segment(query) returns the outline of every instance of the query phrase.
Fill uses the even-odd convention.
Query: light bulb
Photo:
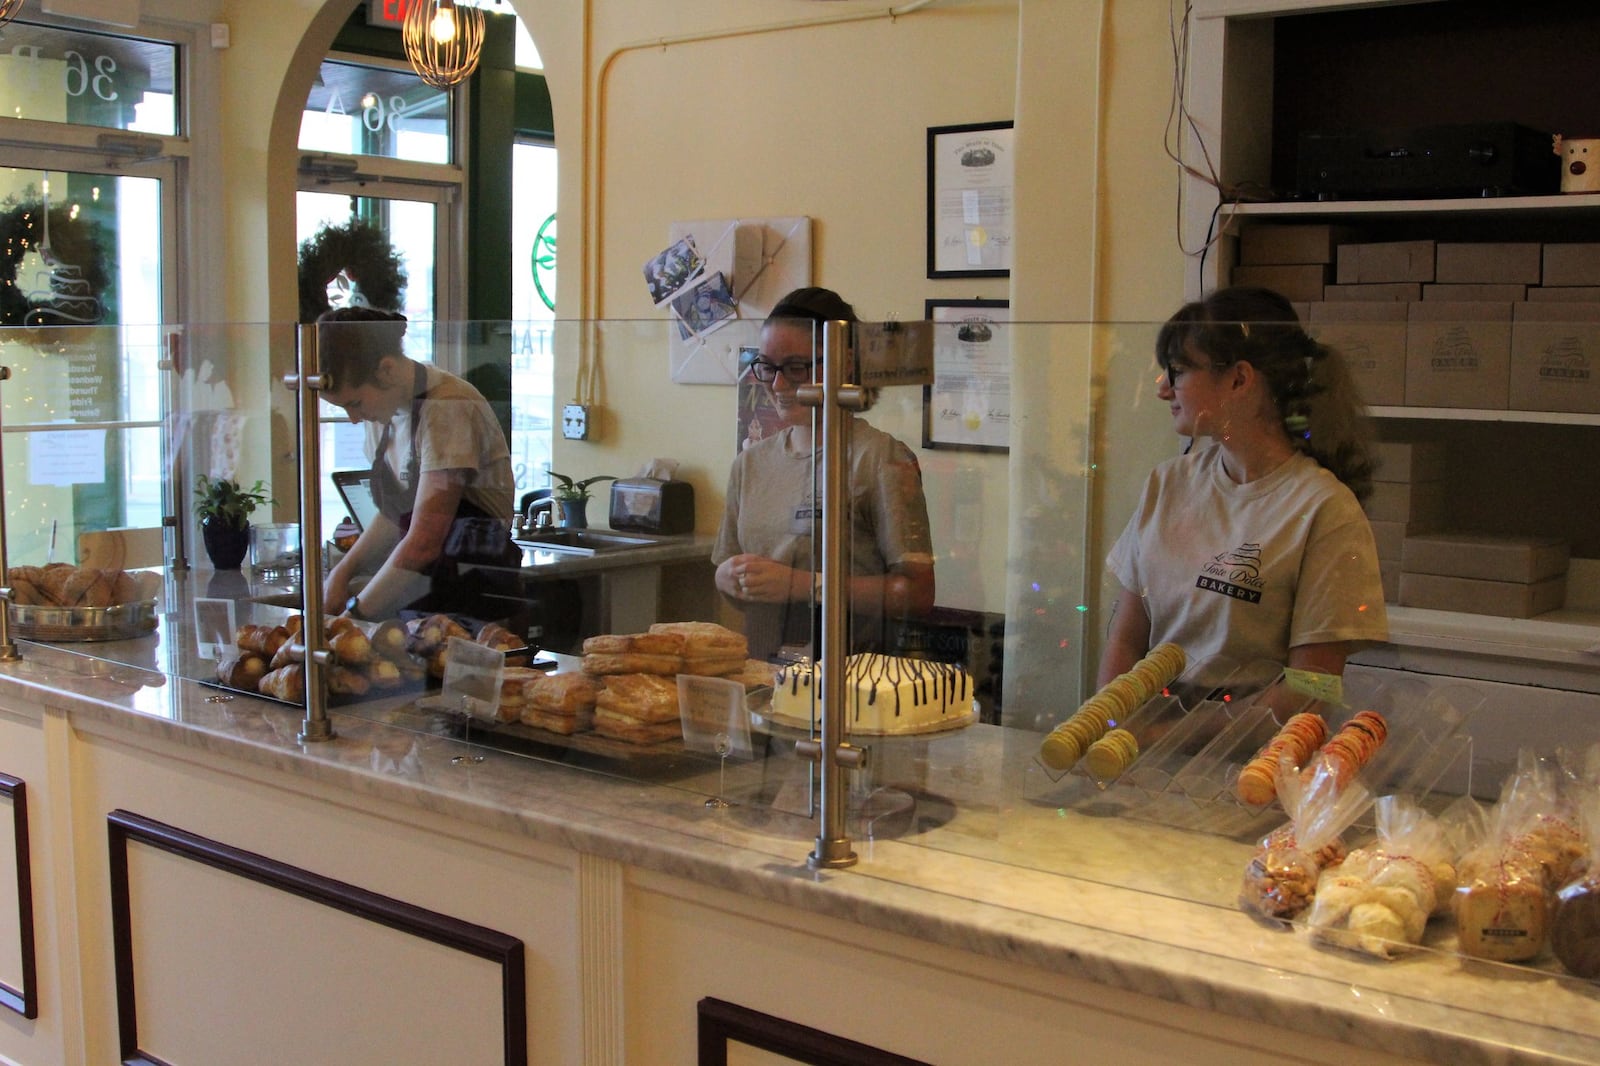
[[[442,44],[450,42],[455,38],[457,30],[453,9],[441,7],[434,16],[430,25],[430,34],[435,42]]]

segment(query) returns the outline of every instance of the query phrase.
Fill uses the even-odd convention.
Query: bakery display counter
[[[74,645],[24,642],[22,661],[0,667],[0,721],[16,724],[62,718],[74,727],[51,742],[126,749],[138,771],[90,785],[85,813],[135,804],[127,794],[153,765],[201,790],[242,775],[277,793],[318,797],[309,825],[375,814],[389,833],[408,836],[425,822],[449,840],[436,860],[447,883],[457,841],[490,834],[572,851],[575,863],[620,863],[635,894],[663,879],[685,883],[683,898],[731,898],[819,943],[871,938],[855,973],[867,973],[869,955],[915,959],[923,980],[940,984],[982,969],[1000,986],[1071,999],[1058,981],[1085,982],[1120,1016],[1171,1019],[1165,1061],[1184,1057],[1191,1025],[1223,1041],[1302,1049],[1307,1060],[1337,1061],[1337,1048],[1368,1061],[1554,1062],[1600,1060],[1600,998],[1545,957],[1530,966],[1487,963],[1457,955],[1449,923],[1436,923],[1420,949],[1388,963],[1317,945],[1298,926],[1253,918],[1236,904],[1257,831],[1275,816],[1245,810],[1223,796],[1247,744],[1243,723],[1261,711],[1248,699],[1222,701],[1210,685],[1187,712],[1226,717],[1206,784],[1169,770],[1158,739],[1114,781],[1078,771],[1052,775],[1038,762],[1041,732],[982,723],[930,734],[858,738],[870,759],[850,784],[849,827],[860,862],[846,871],[812,872],[805,861],[817,830],[810,768],[781,729],[754,732],[751,758],[666,746],[608,747],[528,733],[518,746],[488,742],[491,729],[421,695],[390,696],[332,710],[335,739],[319,745],[300,741],[298,710],[195,682],[215,663],[197,649],[193,596],[175,581],[154,633],[138,639]],[[729,982],[692,975],[695,966],[656,943],[652,965],[685,968],[678,996],[726,992]],[[1171,817],[1180,806],[1202,814],[1225,806],[1253,817],[1249,823]],[[254,602],[247,592],[236,604],[240,621],[268,621],[284,610]],[[933,1009],[928,1025],[982,1026],[974,1015]],[[171,821],[192,821],[195,801],[189,795],[158,811]],[[870,1028],[863,1034],[905,1055],[920,1050]],[[624,909],[608,918],[621,930],[651,919]],[[880,986],[834,974],[865,1000]],[[923,1050],[928,1061],[982,1061]],[[802,1021],[827,1028],[831,1018],[807,1013]],[[285,846],[271,833],[255,850]],[[780,951],[769,959],[774,973],[786,968]],[[957,1002],[983,997],[962,985]],[[1172,714],[1151,706],[1150,725]],[[240,809],[244,823],[272,825]],[[69,772],[73,757],[48,763]],[[700,958],[706,941],[690,936]]]

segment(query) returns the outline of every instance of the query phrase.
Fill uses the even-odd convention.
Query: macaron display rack
[[[1330,736],[1361,709],[1378,711],[1388,724],[1388,737],[1354,778],[1375,795],[1403,793],[1423,798],[1459,763],[1463,773],[1470,773],[1470,738],[1461,727],[1483,698],[1467,687],[1415,677],[1392,681],[1352,678],[1346,681],[1340,702],[1328,701],[1288,684],[1281,664],[1260,661],[1241,664],[1218,658],[1194,663],[1160,692],[1109,726],[1130,735],[1137,752],[1130,758],[1082,759],[1063,772],[1034,759],[1030,798],[1067,805],[1093,805],[1097,810],[1223,835],[1244,835],[1281,825],[1285,814],[1276,801],[1261,805],[1244,803],[1235,792],[1240,773],[1252,758],[1294,714],[1309,710],[1325,718]]]

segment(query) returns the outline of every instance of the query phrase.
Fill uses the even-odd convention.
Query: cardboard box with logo
[[[1500,410],[1508,407],[1511,321],[1511,303],[1436,301],[1408,304],[1408,317],[1405,402],[1407,406]]]
[[[1376,406],[1405,404],[1407,321],[1407,303],[1344,301],[1312,303],[1307,320],[1307,330],[1321,343],[1340,352],[1348,365],[1366,403]]]
[[[1435,242],[1430,240],[1341,244],[1338,249],[1335,281],[1340,284],[1411,282],[1431,282],[1435,280]]]
[[[1588,413],[1600,413],[1600,303],[1539,302],[1514,305],[1509,393],[1509,407],[1513,410]]]
[[[1442,243],[1436,246],[1436,272],[1433,280],[1439,283],[1460,283],[1541,284],[1543,246],[1537,242],[1486,242]]]

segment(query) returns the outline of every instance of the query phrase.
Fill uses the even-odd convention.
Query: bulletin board
[[[739,347],[750,344],[750,328],[723,328],[735,321],[760,323],[780,297],[793,290],[811,284],[812,236],[809,216],[686,221],[672,223],[668,237],[669,248],[689,237],[704,262],[703,275],[710,280],[720,273],[731,296],[732,315],[715,321],[704,321],[680,301],[658,300],[674,319],[669,348],[671,381],[681,384],[734,385],[739,377]]]

